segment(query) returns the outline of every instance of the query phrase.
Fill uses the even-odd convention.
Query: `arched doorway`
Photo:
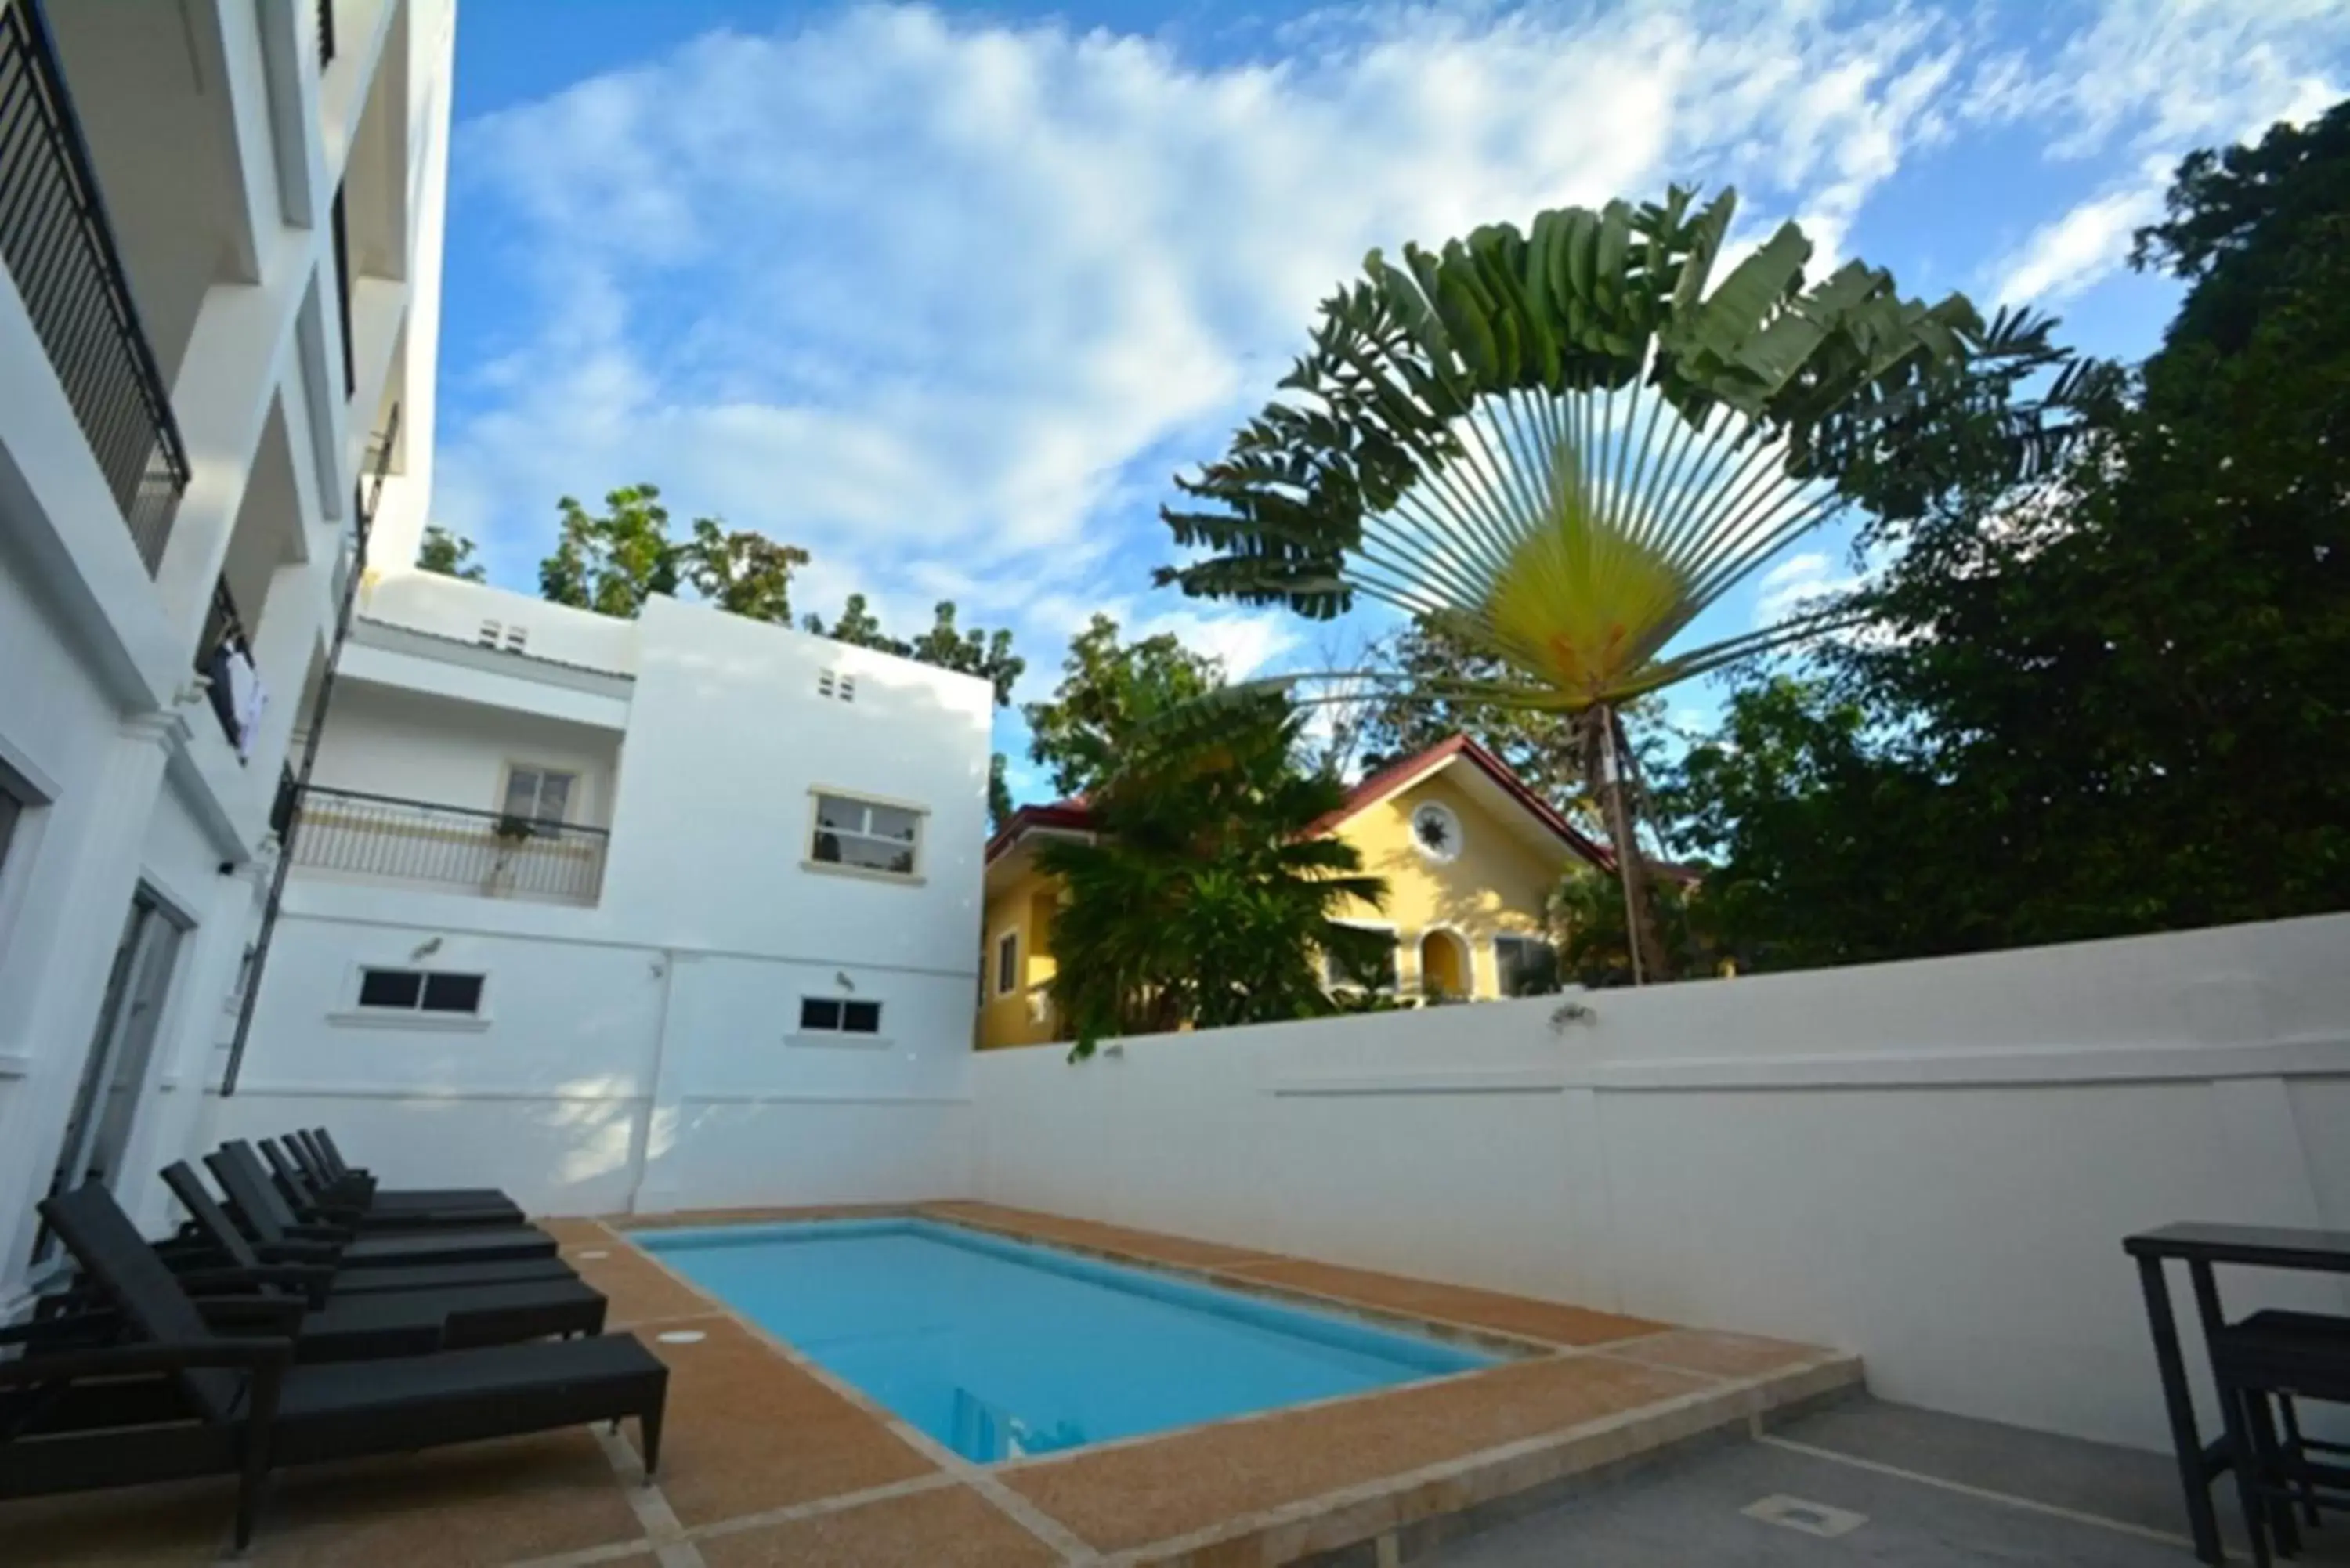
[[[1423,933],[1419,945],[1419,984],[1424,998],[1466,999],[1472,993],[1468,945],[1457,932],[1433,929]]]

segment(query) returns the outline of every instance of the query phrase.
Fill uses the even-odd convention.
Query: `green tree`
[[[539,566],[542,597],[551,601],[623,618],[634,618],[652,594],[674,595],[681,580],[681,553],[668,533],[669,514],[654,484],[619,487],[607,494],[605,514],[592,514],[573,496],[559,498],[560,532],[557,546]]]
[[[683,539],[671,537],[670,516],[657,486],[646,483],[608,492],[603,514],[591,513],[577,499],[567,495],[557,502],[561,523],[557,546],[540,565],[541,595],[548,600],[625,618],[639,615],[647,598],[656,594],[675,596],[683,586],[717,608],[751,618],[790,625],[789,588],[793,571],[809,561],[806,551],[750,530],[730,530],[717,518],[697,518]]]
[[[475,543],[468,537],[453,533],[439,524],[428,524],[424,531],[416,561],[418,569],[479,584],[486,580],[485,567],[475,560]]]
[[[999,832],[1007,825],[1015,809],[1006,776],[1007,759],[1003,753],[995,753],[991,755],[987,788],[987,797],[991,833]]]
[[[1168,1031],[1186,1023],[1204,1028],[1316,1015],[1335,1011],[1321,981],[1320,955],[1327,951],[1357,973],[1376,971],[1389,938],[1334,920],[1340,910],[1383,905],[1386,882],[1362,873],[1359,853],[1338,838],[1305,836],[1308,826],[1344,801],[1344,788],[1334,777],[1296,765],[1304,719],[1276,697],[1232,710],[1218,738],[1165,748],[1144,744],[1090,794],[1100,832],[1094,843],[1055,839],[1038,849],[1038,867],[1061,879],[1065,899],[1055,919],[1053,1001],[1076,1034],[1075,1058],[1087,1055],[1104,1035]]]
[[[2190,286],[2160,349],[2135,374],[2068,372],[2085,435],[2068,462],[2022,483],[1985,457],[1979,437],[2004,389],[1966,405],[1969,417],[1919,444],[1929,503],[1915,520],[1876,523],[1864,540],[1893,564],[1845,606],[1867,630],[1818,650],[1804,680],[1750,684],[1733,698],[1723,743],[1693,752],[1679,789],[1716,867],[1708,893],[1762,963],[1833,962],[1987,949],[2305,913],[2350,906],[2350,104],[2306,128],[2277,127],[2257,144],[2187,159],[2170,192],[2168,220],[2140,235],[2139,260],[2168,267]]]
[[[683,576],[702,598],[721,609],[750,618],[789,626],[792,620],[788,592],[794,570],[809,563],[809,554],[798,546],[781,544],[755,531],[725,529],[716,519],[695,519],[690,538],[681,545]]]
[[[1586,868],[1569,872],[1552,893],[1547,912],[1554,931],[1555,981],[1594,988],[1622,986],[1635,982],[1624,903],[1611,879]],[[1677,973],[1703,973],[1715,960],[1711,946],[1699,936],[1696,903],[1683,881],[1661,877],[1656,885],[1655,902],[1661,939]],[[1518,994],[1533,994],[1557,987],[1535,985],[1523,988]]]
[[[1222,685],[1224,673],[1218,659],[1186,649],[1173,634],[1161,633],[1129,643],[1121,642],[1119,624],[1098,612],[1072,639],[1063,664],[1063,677],[1049,700],[1026,705],[1023,711],[1031,732],[1030,759],[1049,768],[1054,789],[1065,798],[1096,791],[1114,774],[1141,739],[1146,724]]]
[[[1201,557],[1160,575],[1190,592],[1276,604],[1326,619],[1365,597],[1390,605],[1492,662],[1496,679],[1455,678],[1417,691],[1574,720],[1579,773],[1596,784],[1614,842],[1638,972],[1659,978],[1668,971],[1637,840],[1622,711],[1636,699],[1818,628],[1810,618],[1679,652],[1676,640],[1701,612],[1841,504],[1838,483],[1970,357],[2039,355],[2045,325],[2008,320],[1986,327],[1962,296],[1931,306],[1900,297],[1889,275],[1855,262],[1806,286],[1810,241],[1786,223],[1715,283],[1712,268],[1736,208],[1727,191],[1701,209],[1678,187],[1659,203],[1543,212],[1527,231],[1491,224],[1430,252],[1408,244],[1399,266],[1372,252],[1363,278],[1326,301],[1308,353],[1282,382],[1283,393],[1235,435],[1225,456],[1176,483],[1191,509],[1164,514],[1177,542]]]

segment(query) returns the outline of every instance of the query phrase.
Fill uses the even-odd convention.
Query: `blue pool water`
[[[981,1462],[1048,1451],[1473,1368],[1494,1358],[1443,1344],[1052,1250],[920,1220],[812,1222],[676,1231],[637,1238],[676,1271],[959,1453]]]

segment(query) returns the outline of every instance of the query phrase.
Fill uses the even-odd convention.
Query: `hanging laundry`
[[[229,666],[236,655],[229,641],[224,637],[214,647],[204,670],[207,680],[207,698],[225,735],[234,742],[238,733],[237,711],[234,697]]]
[[[230,732],[241,759],[249,757],[257,732],[259,719],[267,697],[247,651],[241,645],[233,649],[227,669],[232,716]]]

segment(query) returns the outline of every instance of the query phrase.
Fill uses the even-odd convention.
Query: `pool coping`
[[[1434,1543],[1550,1503],[1620,1469],[1710,1438],[1759,1433],[1766,1421],[1861,1388],[1861,1362],[1847,1353],[1694,1331],[1668,1324],[1582,1345],[1546,1340],[1234,1272],[1232,1265],[1180,1262],[1041,1231],[1007,1210],[982,1216],[962,1201],[604,1217],[598,1228],[804,1374],[822,1384],[939,1468],[941,1476],[781,1510],[794,1519],[866,1506],[951,1484],[970,1488],[1069,1564],[1181,1564],[1200,1568],[1315,1561],[1389,1565]],[[903,1219],[941,1223],[1482,1349],[1503,1358],[1492,1365],[1010,1460],[982,1463],[965,1459],[671,1268],[656,1250],[636,1244],[637,1232],[841,1219]],[[1376,1419],[1379,1402],[1538,1362],[1594,1357],[1690,1380],[1694,1386],[1638,1406],[1260,1508],[1139,1544],[1097,1546],[1012,1483],[1013,1479],[1153,1445],[1212,1443],[1216,1433],[1310,1412],[1345,1409]],[[1690,1335],[1789,1352],[1779,1365],[1739,1376],[1656,1360],[1672,1341]],[[671,1538],[682,1543],[739,1532],[767,1517],[711,1522]],[[1282,1256],[1233,1248],[1259,1267]],[[1186,1240],[1126,1230],[1123,1234],[1181,1244]]]

